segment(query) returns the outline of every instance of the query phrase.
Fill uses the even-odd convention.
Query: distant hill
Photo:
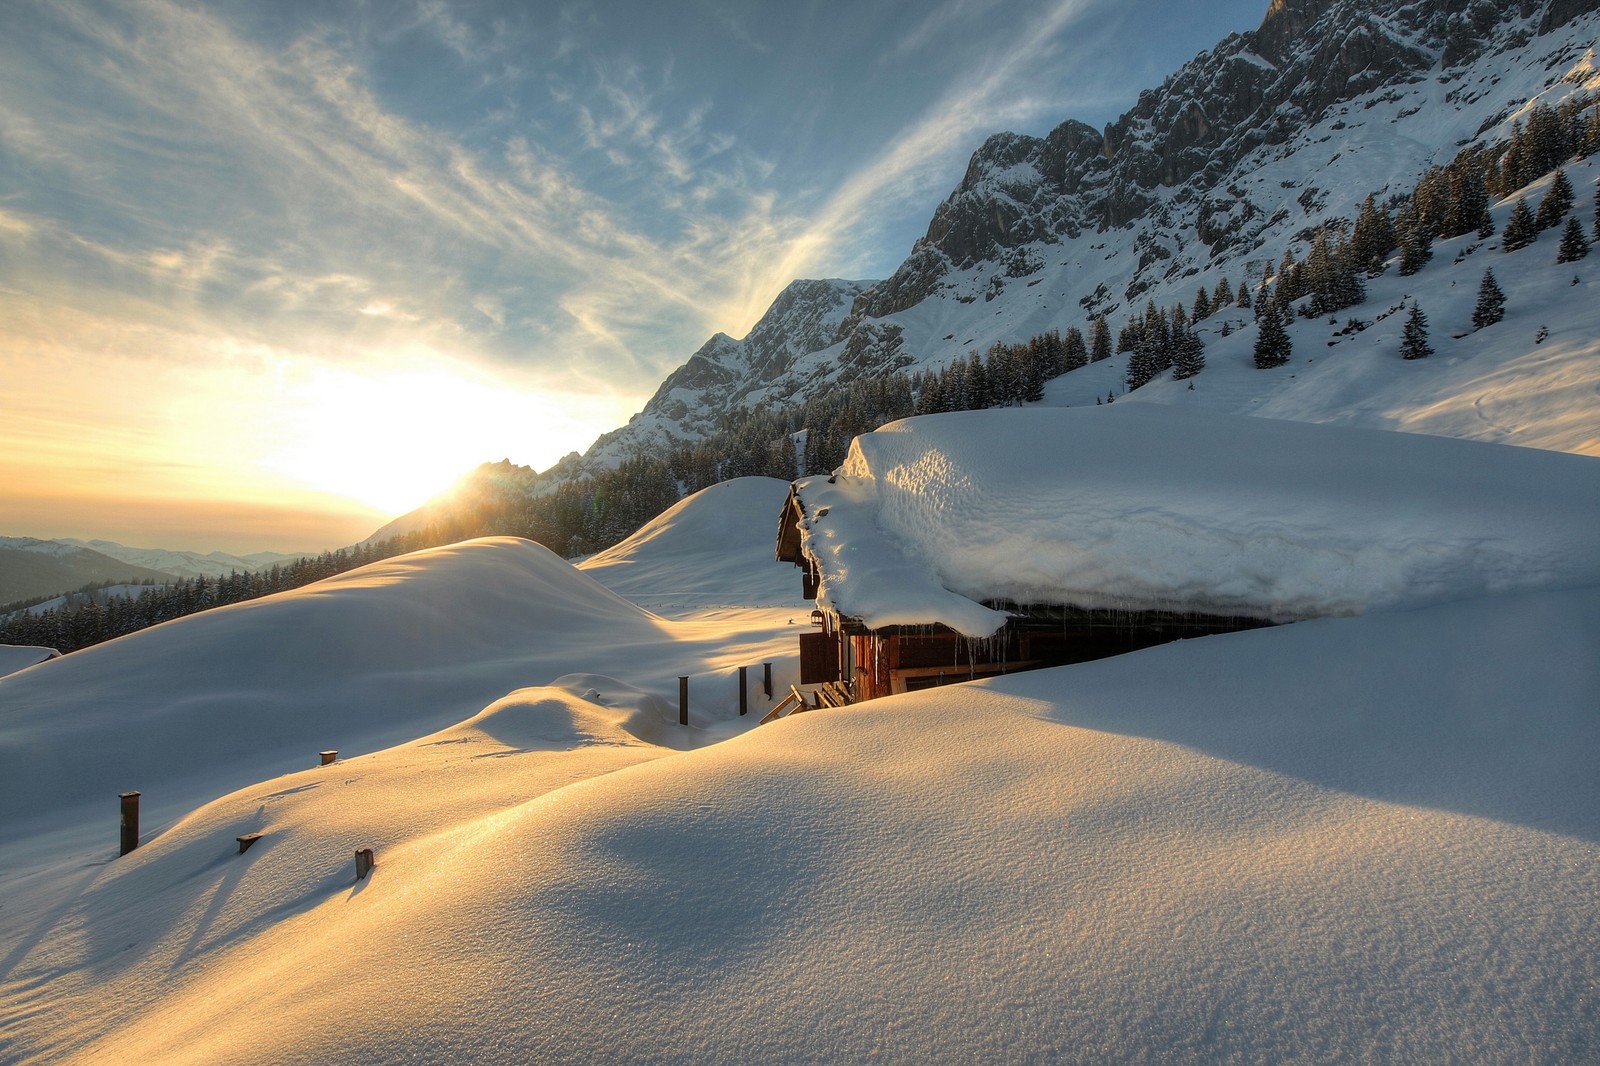
[[[91,549],[124,563],[131,563],[178,577],[221,577],[233,572],[252,572],[299,558],[319,554],[315,550],[295,553],[259,552],[241,556],[219,551],[203,553],[152,548],[137,548],[102,539],[82,540],[67,538],[61,542]]]
[[[0,603],[10,603],[77,589],[89,584],[105,582],[138,583],[146,581],[169,582],[173,574],[115,559],[98,551],[57,541],[43,541],[30,538],[0,538]]]

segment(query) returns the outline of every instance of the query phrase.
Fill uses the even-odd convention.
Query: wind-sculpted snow
[[[762,727],[731,716],[731,670],[777,656],[779,692],[795,674],[788,611],[710,611],[670,623],[631,606],[533,544],[495,539],[409,556],[250,607],[208,612],[0,681],[0,1060],[8,1063],[781,1062],[1588,1062],[1600,1041],[1600,718],[1600,596],[1592,541],[1577,539],[1547,590],[1191,640],[1127,656],[790,717]],[[1018,467],[1101,470],[1087,484],[1105,499],[1137,472],[1216,528],[1230,506],[1303,527],[1319,490],[1364,503],[1348,463],[1415,494],[1387,520],[1418,532],[1477,522],[1487,541],[1522,506],[1524,532],[1501,545],[1535,556],[1595,505],[1590,459],[1519,449],[1118,406],[1076,413],[1096,434],[1072,435],[1025,411],[904,422],[867,444],[864,455],[905,458],[890,497],[958,500]],[[775,486],[754,480],[691,501],[599,569],[640,594],[710,588],[754,557],[743,511]],[[115,790],[135,785],[169,808],[130,855],[115,859]],[[811,508],[813,538],[875,511],[877,482],[840,476],[828,514]],[[315,749],[346,725],[367,745],[315,767]],[[692,674],[693,726],[676,724],[672,673]],[[1166,414],[1187,431],[1140,443],[1126,431]],[[288,773],[252,741],[272,734],[300,753]],[[995,542],[1026,528],[1027,507],[983,525]],[[32,793],[92,801],[29,819]],[[1483,500],[1463,500],[1467,470],[1446,471],[1445,454],[1483,475]],[[374,847],[378,865],[357,882],[351,852]],[[731,574],[726,588],[760,588],[760,575]]]
[[[1144,405],[1114,405],[1106,408],[976,412],[908,419],[857,439],[835,485],[816,478],[802,486],[814,544],[827,544],[822,586],[831,606],[870,625],[938,621],[970,636],[989,636],[999,618],[928,594],[930,582],[970,600],[1242,614],[1278,620],[1413,607],[1506,592],[1600,582],[1600,464],[1593,459],[1420,436],[1344,429]],[[856,554],[880,560],[864,574],[850,564]],[[899,558],[899,570],[886,569],[883,557]]]
[[[34,820],[67,819],[123,789],[143,790],[149,824],[182,809],[186,801],[314,762],[319,750],[372,751],[460,721],[506,693],[581,670],[608,675],[645,690],[675,694],[677,675],[693,676],[695,725],[711,725],[731,713],[736,692],[728,678],[735,666],[775,659],[784,678],[794,654],[781,613],[744,612],[745,637],[730,647],[725,629],[692,622],[669,623],[628,602],[538,544],[512,538],[490,538],[401,556],[284,594],[186,617],[0,680],[0,843]]]
[[[801,586],[794,567],[773,560],[772,531],[790,484],[773,478],[745,477],[714,485],[679,502],[622,542],[579,563],[577,568],[613,591],[654,612],[671,615],[711,607],[744,606],[800,606]]]
[[[148,849],[77,878],[41,945],[22,952],[0,1006],[21,1021],[6,1051],[25,1060],[188,1063],[463,1062],[1589,1062],[1600,1001],[1595,894],[1600,891],[1599,678],[1575,665],[1600,637],[1600,605],[1591,589],[1304,625],[1181,643],[1127,657],[806,714],[716,746],[676,755],[635,741],[615,711],[563,690],[520,692],[459,727],[337,768],[271,780],[208,805]],[[352,883],[346,841],[377,841],[379,864],[366,882]],[[232,856],[232,834],[262,818],[270,832],[248,856]]]

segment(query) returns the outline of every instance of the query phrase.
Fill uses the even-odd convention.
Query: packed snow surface
[[[1594,458],[1418,435],[1321,426],[1146,404],[1115,404],[1096,408],[993,410],[906,419],[857,438],[837,476],[799,483],[807,514],[806,543],[821,565],[823,603],[872,627],[942,623],[974,638],[993,634],[1005,617],[977,601],[1192,610],[1281,620],[1423,606],[1492,593],[1600,583],[1600,464]]]

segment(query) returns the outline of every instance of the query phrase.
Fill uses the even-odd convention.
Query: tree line
[[[191,614],[298,588],[367,564],[428,546],[428,533],[414,533],[301,558],[253,572],[231,571],[227,576],[176,578],[171,583],[139,585],[138,592],[104,596],[69,597],[65,605],[40,611],[14,610],[0,620],[0,644],[50,647],[64,654]]]

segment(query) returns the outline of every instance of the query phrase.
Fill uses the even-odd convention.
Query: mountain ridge
[[[1533,100],[1595,90],[1591,35],[1562,31],[1600,8],[1593,0],[1524,0],[1507,13],[1485,0],[1423,0],[1394,11],[1368,0],[1273,0],[1257,30],[1230,35],[1139,96],[1133,107],[1100,131],[1069,117],[1043,137],[1000,131],[980,144],[955,190],[934,209],[926,232],[891,276],[878,282],[793,281],[745,339],[717,334],[670,376],[629,424],[602,436],[582,456],[570,455],[548,473],[561,480],[613,467],[627,457],[698,439],[733,412],[766,405],[797,406],[821,387],[892,371],[936,368],[987,347],[1129,311],[1145,298],[1170,303],[1183,286],[1214,283],[1220,275],[1253,282],[1291,244],[1306,245],[1314,228],[1350,222],[1367,192],[1392,197],[1467,144],[1501,141]],[[785,332],[793,307],[809,297],[827,303],[828,315],[813,315],[804,331]],[[833,332],[816,328],[837,313],[837,296],[854,291]],[[1303,152],[1324,156],[1326,164],[1291,165]]]

